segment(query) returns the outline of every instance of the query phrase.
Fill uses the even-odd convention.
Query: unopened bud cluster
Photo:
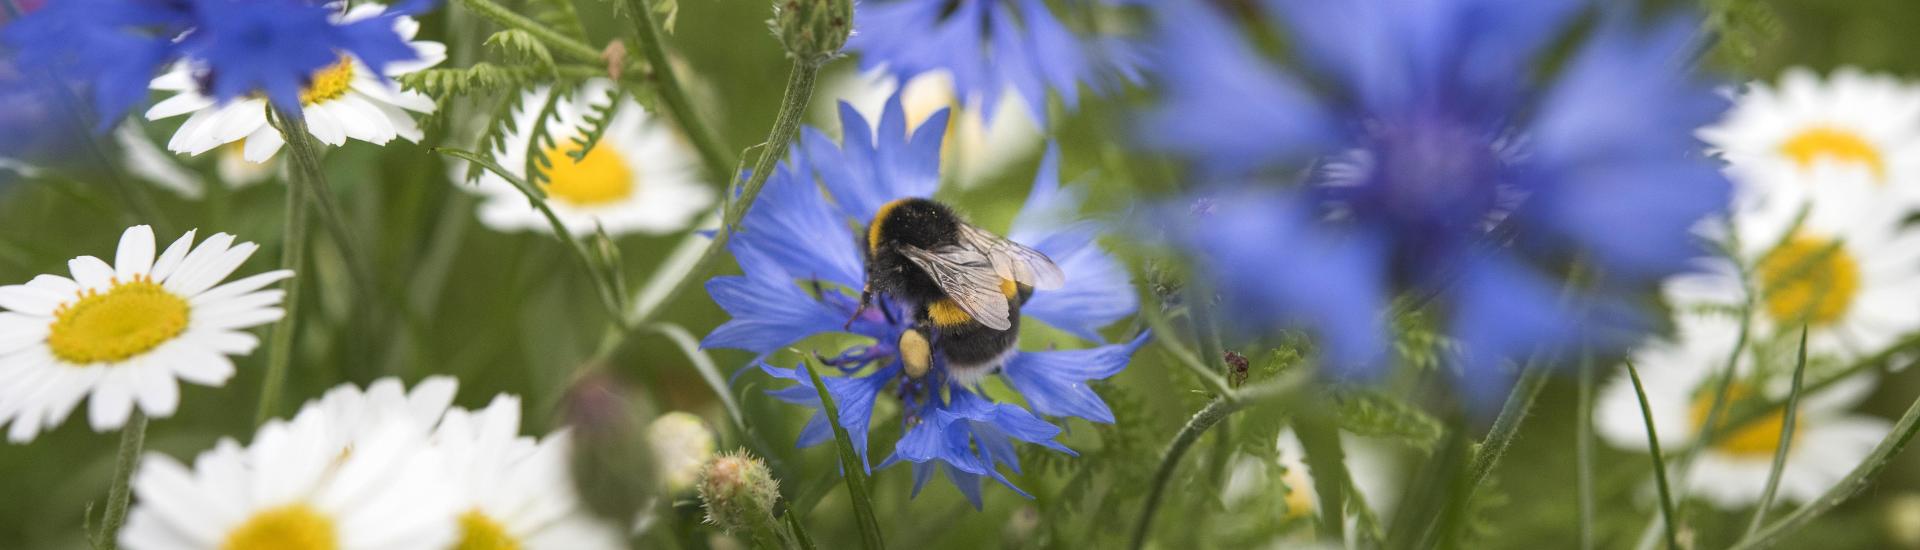
[[[775,33],[782,42],[790,57],[802,62],[821,63],[837,55],[851,34],[853,14],[852,0],[774,0],[774,18],[770,23]]]
[[[762,461],[740,450],[720,455],[707,464],[697,485],[700,498],[707,512],[707,521],[730,533],[756,535],[771,530],[774,522],[773,508],[778,498],[778,484]]]

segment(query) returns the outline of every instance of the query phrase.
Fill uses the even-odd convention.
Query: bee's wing
[[[996,273],[1002,278],[1044,290],[1061,288],[1065,282],[1065,274],[1048,256],[1038,251],[968,224],[961,224],[960,236],[963,243],[986,256]]]
[[[930,251],[907,245],[901,247],[904,255],[931,277],[953,302],[977,321],[993,330],[1006,330],[1011,327],[1010,310],[1007,297],[1000,290],[1000,278],[988,257],[980,252],[962,246],[944,246]]]

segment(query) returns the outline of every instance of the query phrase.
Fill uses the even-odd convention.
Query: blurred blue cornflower
[[[916,493],[938,469],[978,508],[983,478],[991,478],[1019,492],[998,469],[1003,464],[1019,473],[1014,440],[1073,453],[1055,440],[1062,428],[1034,414],[1113,423],[1114,413],[1087,384],[1119,373],[1148,336],[1143,334],[1129,342],[1072,350],[1019,351],[999,373],[1032,409],[992,400],[981,387],[952,382],[936,349],[933,368],[918,380],[906,376],[896,349],[901,336],[913,323],[911,311],[883,296],[858,317],[854,317],[865,270],[854,227],[871,219],[880,205],[897,198],[931,196],[939,185],[939,150],[949,115],[940,111],[910,134],[897,94],[886,105],[876,133],[853,107],[841,103],[842,145],[810,128],[790,159],[771,178],[728,245],[745,275],[717,277],[706,285],[712,298],[733,317],[704,338],[704,347],[741,349],[767,355],[815,335],[846,332],[872,339],[820,360],[838,371],[822,378],[864,463],[869,464],[867,438],[876,399],[888,394],[900,399],[905,433],[880,466],[911,462]],[[1059,186],[1057,151],[1047,152],[1025,207],[1006,236],[1048,254],[1068,276],[1065,289],[1036,292],[1020,313],[1081,338],[1104,343],[1097,330],[1133,313],[1138,302],[1124,268],[1095,243],[1097,223],[1071,221],[1083,196],[1082,189]],[[804,448],[834,439],[810,378],[800,367],[781,368],[760,362],[763,372],[799,383],[770,393],[781,400],[817,409],[797,442]],[[819,192],[817,177],[833,200]]]
[[[1726,102],[1689,71],[1694,20],[1670,17],[1649,30],[1635,29],[1632,14],[1608,11],[1557,72],[1540,72],[1547,48],[1587,11],[1580,0],[1265,0],[1257,4],[1286,35],[1308,74],[1290,72],[1264,58],[1230,18],[1199,2],[1180,0],[1161,5],[1154,66],[1165,103],[1146,120],[1142,133],[1148,146],[1188,156],[1216,183],[1173,210],[1175,241],[1185,244],[1244,319],[1315,329],[1334,375],[1369,377],[1388,362],[1390,309],[1420,308],[1454,342],[1452,363],[1474,403],[1485,405],[1504,391],[1514,372],[1506,364],[1586,346],[1598,353],[1633,343],[1655,323],[1638,305],[1646,289],[1706,252],[1689,228],[1725,208],[1730,186],[1700,152],[1693,130],[1717,117]]]
[[[416,53],[393,31],[393,19],[430,9],[434,0],[410,0],[377,17],[340,23],[340,5],[304,0],[62,0],[25,15],[0,29],[0,40],[22,72],[46,72],[89,84],[101,128],[109,127],[148,94],[150,79],[166,64],[189,58],[207,68],[202,78],[208,95],[224,100],[251,93],[264,93],[275,105],[288,112],[299,113],[299,94],[314,72],[339,62],[343,55],[354,55],[380,75],[385,64],[415,59]]]
[[[1126,83],[1140,80],[1135,66],[1141,61],[1135,47],[1116,36],[1080,36],[1063,24],[1044,0],[866,0],[856,5],[855,32],[846,49],[860,53],[861,70],[883,69],[903,83],[924,72],[945,70],[951,74],[956,98],[969,109],[977,109],[990,122],[1005,90],[1012,89],[1023,101],[1036,120],[1046,125],[1048,92],[1056,92],[1069,110],[1077,107],[1081,84],[1098,93],[1107,93]],[[1133,4],[1140,0],[1085,0],[1068,3],[1079,9],[1104,9],[1112,5]]]

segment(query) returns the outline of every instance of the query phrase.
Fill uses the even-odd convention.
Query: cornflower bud
[[[670,412],[656,419],[647,428],[647,438],[653,450],[656,463],[666,488],[670,494],[678,494],[690,490],[699,479],[702,469],[716,452],[715,434],[700,417],[686,412]]]
[[[756,548],[780,546],[779,532],[773,513],[773,507],[778,498],[778,484],[764,463],[741,449],[715,457],[702,471],[698,484],[699,497],[707,513],[706,521],[731,534],[750,537]]]
[[[819,64],[836,56],[851,34],[853,13],[852,0],[775,0],[774,18],[769,23],[791,57],[798,61]]]

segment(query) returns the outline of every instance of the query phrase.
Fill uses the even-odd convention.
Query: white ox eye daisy
[[[1874,353],[1920,327],[1920,271],[1920,233],[1905,229],[1906,206],[1889,200],[1868,181],[1842,179],[1779,195],[1758,208],[1736,214],[1736,230],[1753,275],[1758,326],[1775,336],[1795,334],[1803,323],[1809,327],[1809,353],[1854,356]]]
[[[1820,184],[1838,179],[1861,178],[1880,183],[1904,198],[1920,198],[1920,89],[1902,83],[1891,76],[1867,74],[1845,67],[1824,80],[1808,69],[1786,70],[1777,86],[1755,82],[1739,95],[1735,106],[1719,124],[1701,129],[1700,136],[1724,156],[1737,180],[1766,195],[1779,187]]]
[[[31,441],[41,429],[59,425],[83,398],[90,398],[89,422],[97,432],[121,427],[136,404],[150,417],[171,417],[178,403],[178,380],[219,387],[235,372],[227,356],[251,353],[259,339],[244,330],[280,319],[283,291],[264,287],[294,274],[286,270],[271,271],[220,284],[258,248],[254,243],[233,244],[234,237],[222,232],[194,247],[191,230],[156,257],[154,235],[149,226],[135,226],[122,233],[114,265],[88,255],[69,261],[72,278],[43,274],[22,285],[0,286],[0,359],[0,423],[12,423],[7,437],[16,442]]]
[[[1681,315],[1676,339],[1653,342],[1634,354],[1663,452],[1672,452],[1692,446],[1707,418],[1724,364],[1738,336],[1738,321],[1730,316]],[[1778,495],[1782,501],[1805,502],[1814,499],[1847,475],[1892,429],[1886,420],[1847,412],[1875,387],[1872,376],[1854,376],[1828,388],[1802,397]],[[1778,411],[1728,433],[1698,454],[1685,482],[1686,493],[1703,497],[1721,508],[1736,509],[1756,503],[1766,486],[1785,413]],[[1648,441],[1639,401],[1625,371],[1601,390],[1593,421],[1602,437],[1617,448],[1646,452]],[[1757,378],[1750,364],[1742,363],[1723,410],[1736,410],[1760,400],[1783,400],[1790,386],[1791,365],[1771,365],[1764,380]]]
[[[437,42],[412,40],[420,25],[411,17],[398,17],[393,24],[398,35],[413,48],[419,59],[387,64],[382,76],[351,55],[343,54],[338,62],[313,73],[300,95],[302,110],[311,134],[324,143],[339,146],[349,138],[382,145],[397,137],[417,142],[423,134],[409,112],[430,113],[436,108],[433,99],[417,92],[404,90],[388,78],[411,73],[436,65],[446,59],[445,46]],[[222,103],[204,94],[193,64],[182,62],[152,81],[151,88],[176,94],[154,105],[144,116],[151,121],[192,113],[167,144],[170,150],[195,156],[229,143],[244,142],[244,159],[256,163],[267,161],[285,143],[279,132],[267,120],[268,101],[263,97],[245,97]],[[338,18],[345,23],[383,14],[385,6],[369,3],[357,5]]]
[[[409,392],[397,378],[382,378],[372,383],[364,390],[350,383],[338,385],[319,398],[304,405],[299,414],[317,414],[328,418],[326,445],[343,451],[354,446],[356,442],[393,425],[407,426],[418,437],[427,438],[451,407],[458,385],[457,380],[447,376],[432,376],[419,381]]]
[[[347,454],[327,447],[328,417],[318,414],[303,414],[288,422],[275,420],[262,427],[251,444],[244,448],[226,438],[196,459],[191,469],[163,454],[150,452],[133,480],[136,502],[120,535],[121,546],[134,550],[194,548],[246,550],[386,550],[447,548],[455,538],[454,501],[443,471],[444,457],[404,425],[395,424],[368,435]]]
[[[954,92],[951,74],[943,70],[923,72],[906,81],[900,96],[909,127],[917,127],[940,109],[950,109],[951,116],[941,148],[941,165],[961,188],[971,188],[999,174],[1016,162],[1041,150],[1044,136],[1016,94],[1004,94],[991,122],[983,118],[979,107],[962,104]],[[819,94],[824,99],[816,107],[827,120],[839,120],[834,111],[841,103],[830,98],[843,98],[869,120],[879,120],[886,102],[900,86],[896,78],[883,72],[851,74],[830,85],[833,93]]]
[[[596,79],[571,96],[559,99],[547,127],[554,144],[536,153],[548,160],[547,181],[543,183],[549,206],[568,230],[575,235],[591,234],[599,226],[614,235],[637,233],[657,234],[675,232],[685,228],[714,201],[715,192],[700,181],[696,153],[670,126],[646,113],[635,101],[625,99],[597,144],[578,162],[567,153],[580,150],[574,139],[585,131],[591,103],[604,104],[611,84]],[[489,227],[502,231],[531,230],[550,233],[552,225],[506,180],[490,172],[482,172],[476,190],[487,197],[479,208],[479,218]],[[501,148],[493,156],[505,170],[524,178],[533,122],[546,103],[550,90],[540,89],[525,95],[517,115],[517,131],[508,133]],[[464,181],[465,165],[454,168],[454,182]]]
[[[611,550],[627,547],[621,532],[589,515],[581,504],[568,470],[569,439],[564,431],[539,440],[520,435],[520,399],[510,395],[499,395],[484,409],[476,412],[456,408],[447,412],[433,438],[447,460],[444,469],[452,479],[456,497],[459,532],[455,548],[522,548],[530,550]]]

